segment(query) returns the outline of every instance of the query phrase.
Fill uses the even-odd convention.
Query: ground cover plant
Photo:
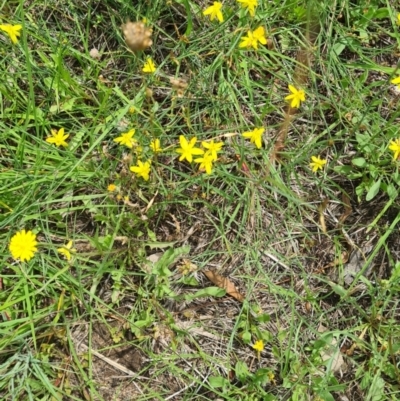
[[[400,6],[396,1],[366,0],[353,1],[231,0],[220,2],[195,0],[151,1],[104,0],[100,1],[10,0],[0,2],[0,153],[1,157],[0,386],[1,400],[392,400],[399,399],[400,336],[398,294],[400,287],[398,188],[399,182]]]

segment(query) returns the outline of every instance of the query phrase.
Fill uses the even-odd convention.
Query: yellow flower
[[[133,138],[133,137],[135,133],[135,129],[131,129],[126,133],[122,133],[121,136],[118,137],[114,139],[114,142],[121,144],[119,145],[124,145],[131,149],[136,141]]]
[[[150,57],[148,57],[142,69],[143,72],[146,73],[154,73],[156,71],[156,67],[154,62],[153,61]]]
[[[109,184],[107,188],[108,191],[110,192],[114,192],[116,189],[117,188],[115,184],[111,183],[113,184]]]
[[[213,157],[212,153],[209,151],[207,151],[203,156],[203,157],[195,159],[194,161],[197,163],[200,163],[199,168],[200,170],[203,169],[205,170],[207,174],[211,174],[212,170],[212,164],[215,159]]]
[[[150,147],[155,153],[160,152],[162,151],[160,143],[160,140],[158,139],[156,139],[152,141],[151,140]]]
[[[306,99],[304,90],[298,89],[291,85],[289,85],[289,89],[291,93],[291,94],[285,97],[285,100],[287,100],[291,101],[290,106],[293,108],[297,108],[300,106],[301,102],[306,100],[304,99]]]
[[[258,48],[258,42],[259,42],[264,45],[268,42],[265,35],[265,31],[264,27],[260,26],[256,30],[247,32],[247,37],[240,38],[242,42],[239,45],[240,48],[250,48],[252,47],[257,50]]]
[[[272,371],[268,371],[270,372],[267,372],[267,375],[269,380],[272,384],[276,385],[275,375]]]
[[[73,247],[72,249],[73,242],[71,241],[69,241],[67,245],[59,248],[58,247],[57,252],[61,254],[69,261],[71,260],[71,252],[75,252],[76,251]]]
[[[143,151],[143,147],[139,145],[138,146],[135,142],[135,146],[134,151],[136,154],[137,155],[141,155]]]
[[[241,5],[243,8],[247,8],[251,17],[254,17],[255,15],[255,9],[258,5],[258,0],[237,0]]]
[[[36,235],[31,231],[26,231],[25,229],[18,232],[12,237],[9,245],[9,249],[13,258],[15,259],[19,259],[23,262],[24,260],[28,261],[33,258],[34,255],[37,251],[37,246]]]
[[[221,11],[222,5],[222,3],[220,2],[214,2],[213,5],[207,8],[203,11],[203,15],[210,15],[210,20],[212,21],[217,18],[218,19],[220,23],[224,21],[223,15]]]
[[[176,149],[177,153],[181,154],[179,161],[183,161],[185,159],[189,162],[193,162],[193,155],[200,155],[204,153],[203,149],[193,147],[198,139],[194,137],[192,138],[191,139],[189,143],[184,136],[182,135],[181,134],[179,138],[180,142],[181,148]]]
[[[141,177],[145,180],[147,181],[149,180],[150,166],[151,166],[150,161],[145,161],[147,162],[143,163],[140,161],[139,160],[137,166],[131,166],[130,169],[133,172],[139,177]]]
[[[400,90],[400,76],[397,77],[391,80],[391,83],[395,85],[397,85],[397,86]]]
[[[396,24],[400,26],[400,13],[398,13],[397,16]]]
[[[47,138],[46,137],[46,142],[53,144],[55,144],[57,147],[62,146],[67,147],[68,145],[66,141],[65,141],[69,136],[69,134],[65,134],[64,132],[64,128],[61,128],[57,133],[57,130],[51,130],[51,132],[52,136]]]
[[[134,106],[131,106],[128,111],[130,114],[134,114],[136,110]]]
[[[259,339],[261,340],[257,340],[253,346],[253,350],[254,348],[257,352],[257,354],[259,354],[263,351],[264,347],[264,343],[263,340]]]
[[[21,34],[20,30],[22,29],[22,25],[0,24],[0,30],[1,30],[8,34],[13,44],[15,44],[18,42],[18,38]]]
[[[320,168],[322,170],[324,166],[327,162],[327,160],[323,159],[322,159],[318,156],[312,156],[311,159],[310,167],[311,167],[313,172],[317,172]]]
[[[258,149],[260,149],[262,145],[262,137],[264,130],[264,128],[256,128],[252,131],[245,132],[241,135],[246,138],[250,138],[250,141],[255,144]]]
[[[221,149],[224,144],[225,143],[221,142],[214,143],[214,140],[210,141],[212,142],[207,142],[203,141],[202,144],[202,145],[206,150],[207,148],[207,153],[210,153],[211,156],[213,161],[217,160],[218,156],[217,153],[222,150]]]
[[[390,144],[389,149],[394,152],[394,155],[393,160],[397,160],[399,158],[400,152],[400,139],[396,139],[396,140],[390,142]]]

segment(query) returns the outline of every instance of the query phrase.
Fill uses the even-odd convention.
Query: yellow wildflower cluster
[[[239,44],[239,48],[250,49],[252,48],[258,51],[259,44],[263,45],[267,45],[267,39],[265,29],[262,25],[253,30],[248,30],[245,36],[242,37]],[[284,99],[290,102],[290,108],[299,108],[302,102],[306,101],[306,96],[304,90],[297,88],[292,85],[289,85],[290,94]],[[203,15],[209,16],[211,21],[217,18],[220,22],[224,22],[222,11],[223,4],[217,1],[203,11]],[[258,4],[258,0],[237,0],[237,2],[241,4],[242,8],[247,10],[251,17],[255,17],[255,11]],[[253,140],[257,147],[261,147],[260,139],[256,142]]]
[[[38,249],[37,248],[38,243],[36,238],[36,234],[31,231],[27,231],[24,229],[14,234],[10,241],[9,246],[9,250],[13,259],[18,260],[22,262],[27,262],[33,258]],[[71,259],[71,252],[75,252],[75,249],[72,248],[73,242],[69,241],[66,245],[58,248],[57,252],[64,256],[69,262]]]
[[[224,17],[222,13],[222,8],[223,6],[221,2],[215,1],[212,5],[208,7],[203,11],[203,15],[208,16],[212,22],[215,18],[221,23],[224,21]],[[258,5],[258,0],[236,0],[242,7],[244,9],[249,13],[251,17],[255,17],[255,10]]]
[[[122,134],[113,140],[121,146],[124,146],[130,149],[135,149],[137,154],[141,155],[143,148],[139,145],[137,140],[134,137],[136,130],[131,128],[129,131]],[[149,180],[151,168],[151,159],[144,162],[137,160],[137,164],[135,166],[131,166],[130,169],[133,173],[147,181]],[[161,144],[159,138],[150,141],[149,148],[155,153],[162,152]],[[114,184],[110,184],[107,191],[113,192],[116,188]]]
[[[260,26],[253,31],[251,30],[247,31],[247,36],[241,38],[241,43],[239,44],[239,48],[254,48],[256,51],[258,48],[258,44],[260,43],[264,45],[267,44],[266,34],[264,27]],[[224,22],[224,17],[222,11],[223,4],[217,1],[203,11],[203,15],[209,16],[211,21],[217,18],[220,23]],[[251,17],[255,17],[255,10],[258,5],[258,0],[236,0],[241,6],[244,9],[249,13]]]
[[[176,149],[176,152],[182,156],[179,157],[179,161],[187,160],[190,164],[193,160],[193,156],[199,155],[203,156],[195,159],[194,158],[194,162],[199,163],[199,170],[205,170],[206,174],[211,174],[212,170],[213,164],[218,158],[218,154],[221,150],[224,142],[214,142],[214,140],[208,141],[202,141],[202,145],[204,149],[199,148],[195,147],[197,141],[196,137],[191,138],[189,142],[182,134],[179,138],[180,144],[180,148]]]
[[[261,26],[259,27],[253,31],[249,30],[246,37],[241,38],[241,42],[239,45],[240,48],[249,48],[253,47],[256,51],[258,48],[258,43],[265,45],[267,42],[265,31],[264,27]]]

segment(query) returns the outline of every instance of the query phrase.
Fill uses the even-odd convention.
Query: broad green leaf
[[[203,289],[202,289],[193,294],[190,294],[184,296],[185,300],[190,300],[198,298],[211,296],[214,297],[222,297],[226,295],[226,291],[225,290],[218,287],[208,287]]]
[[[358,157],[360,158],[356,158],[352,160],[352,164],[358,167],[364,167],[366,164],[366,160],[362,157]]]
[[[373,199],[378,193],[380,188],[381,183],[381,179],[378,179],[370,188],[366,196],[366,200],[369,201]]]
[[[246,363],[242,361],[238,361],[235,366],[235,373],[238,379],[243,382],[244,381],[247,379],[250,374]]]
[[[332,46],[331,51],[333,53],[337,56],[338,56],[343,52],[346,47],[346,44],[338,42]]]
[[[392,183],[388,184],[390,185],[387,185],[386,191],[390,199],[394,199],[397,198],[398,194],[398,192]]]
[[[326,401],[333,401],[335,400],[333,396],[327,391],[326,390],[322,390],[318,392],[318,396],[319,396],[321,400]]]
[[[270,381],[269,374],[270,370],[264,368],[260,368],[255,372],[253,381],[258,384],[263,385],[264,385]]]
[[[249,344],[251,340],[251,333],[248,331],[247,331],[243,333],[242,338],[242,339],[245,344]]]
[[[221,376],[211,376],[208,378],[209,384],[210,386],[214,388],[224,387],[229,385],[230,384],[229,381],[225,378]]]
[[[185,246],[177,248],[171,248],[165,251],[165,252],[161,257],[155,264],[153,270],[153,274],[158,274],[161,276],[167,277],[172,274],[169,268],[177,259],[184,255],[188,254],[190,250],[190,246]]]
[[[375,377],[374,377],[367,396],[366,399],[372,401],[379,401],[383,400],[385,383],[381,376],[375,375]]]
[[[258,316],[257,315],[256,320],[261,323],[269,322],[270,320],[270,315],[266,314],[262,314]]]

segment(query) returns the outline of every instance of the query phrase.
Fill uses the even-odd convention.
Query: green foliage
[[[400,278],[398,255],[398,163],[388,146],[399,138],[398,92],[390,81],[399,74],[396,59],[400,46],[397,4],[381,0],[309,1],[287,0],[258,1],[255,18],[237,1],[223,2],[224,22],[212,21],[202,13],[209,4],[197,0],[69,2],[34,0],[1,2],[1,24],[22,24],[22,35],[15,45],[2,27],[0,34],[0,151],[1,163],[0,224],[2,266],[0,272],[0,399],[81,400],[135,397],[138,401],[180,398],[187,400],[335,400],[352,388],[356,399],[381,401],[398,399],[400,336],[398,321]],[[209,175],[196,164],[178,160],[179,136],[197,139],[196,146],[209,139],[225,143]],[[342,272],[344,244],[363,250],[366,242],[373,247],[351,288],[329,277],[333,268]],[[125,45],[120,25],[145,18],[152,31],[153,46],[133,54]],[[39,248],[33,259],[23,263],[12,259],[8,246],[12,235],[24,228],[36,234]],[[200,271],[210,268],[232,280],[246,297],[243,303],[231,298],[225,289],[210,284]],[[352,199],[374,203],[374,208],[354,211],[343,222],[337,207],[344,192]],[[97,367],[116,361],[134,375],[116,384]],[[264,28],[268,42],[257,49],[238,48],[242,38],[260,27]],[[298,109],[287,111],[288,84],[304,88],[306,99]],[[68,148],[45,142],[52,130],[63,128],[68,135]],[[151,161],[150,180],[131,173],[138,162]],[[114,139],[131,129],[136,129],[132,148],[118,145]],[[322,214],[315,205],[322,197],[330,201],[324,212],[327,230],[320,230]],[[340,354],[349,370],[343,374],[332,369],[333,360]],[[75,249],[68,261],[57,250],[71,240]],[[148,56],[154,60],[158,71],[147,75],[141,70]],[[241,134],[262,129],[257,148]],[[313,155],[327,162],[314,173],[309,165]],[[154,153],[150,143],[159,138],[163,152]],[[184,90],[173,87],[175,79],[182,78]],[[99,342],[103,326],[110,342]],[[264,346],[263,352],[253,348],[259,340]],[[324,334],[318,330],[321,322],[328,327]],[[136,385],[128,397],[123,390]],[[143,363],[131,362],[140,354]],[[371,266],[371,276],[362,275]]]
[[[357,152],[354,158],[351,159],[351,164],[342,166],[335,167],[335,171],[347,176],[348,178],[359,182],[356,188],[356,192],[359,201],[365,196],[366,201],[370,201],[376,197],[380,191],[385,192],[390,199],[396,199],[398,192],[396,189],[400,182],[399,174],[395,164],[391,162],[390,155],[387,150],[387,142],[380,139],[378,135],[374,136],[366,132],[362,133],[356,133],[356,142],[355,147]]]

